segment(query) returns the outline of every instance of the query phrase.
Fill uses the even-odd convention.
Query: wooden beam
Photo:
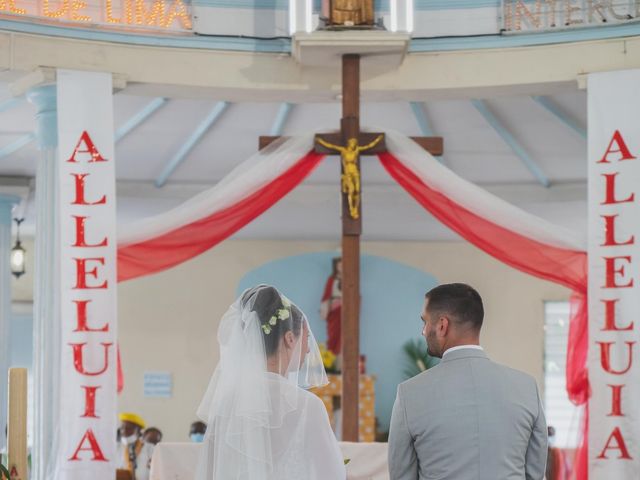
[[[321,138],[327,142],[336,145],[344,145],[341,133],[330,133],[326,134],[317,134],[315,138]],[[358,145],[366,145],[372,142],[382,134],[381,132],[369,132],[365,133],[361,132],[358,138]],[[386,149],[384,137],[376,146],[364,152],[360,153],[360,155],[373,155],[385,152]],[[317,143],[317,140],[315,143],[315,152],[330,155],[335,155],[338,153],[335,150],[329,149]]]
[[[355,218],[350,215],[348,194],[342,193],[342,263],[343,267],[341,324],[342,340],[342,428],[342,441],[359,442],[359,369],[360,347],[359,342],[360,320],[359,310],[360,296],[360,237],[362,229],[362,214]],[[341,127],[342,145],[346,145],[349,138],[359,138],[360,134],[359,114],[360,100],[360,55],[343,55],[342,60],[342,112]],[[362,188],[360,194],[360,206],[362,203]],[[358,170],[360,162],[358,157]]]
[[[11,368],[9,371],[9,400],[8,407],[9,411],[8,424],[8,469],[11,474],[11,480],[27,480],[28,476],[27,469],[28,460],[27,453],[27,368]]]
[[[342,308],[342,325],[341,329],[342,343],[342,378],[343,382],[342,405],[342,441],[359,442],[359,377],[360,341],[360,237],[355,235],[342,235],[342,260],[343,270],[342,293],[343,297]]]
[[[260,136],[258,142],[259,150],[262,150],[277,140],[281,138],[282,138],[286,139],[290,137],[272,136]]]
[[[441,156],[444,152],[443,137],[409,137],[417,143],[425,150],[435,156]],[[259,136],[259,149],[262,150],[278,139],[288,137],[270,136]],[[341,144],[341,133],[332,133],[330,134],[320,134],[321,137],[331,143],[337,144]],[[316,144],[316,152],[336,155],[336,151],[331,151]],[[361,133],[359,139],[372,139],[379,134],[374,133]],[[363,154],[363,155],[380,153],[387,150],[377,147]]]
[[[435,137],[436,135],[429,122],[427,116],[426,107],[424,103],[420,102],[410,102],[410,105],[422,134],[425,137]],[[435,155],[433,154],[440,163],[444,163],[444,158],[440,155]]]
[[[434,156],[441,156],[444,152],[443,137],[409,137],[424,149],[430,153]]]

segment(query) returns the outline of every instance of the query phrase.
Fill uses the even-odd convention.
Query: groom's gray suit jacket
[[[492,362],[481,349],[461,349],[445,354],[440,364],[399,385],[392,416],[389,443],[389,465],[391,480],[542,480],[545,473],[547,450],[547,428],[536,383],[531,376]]]

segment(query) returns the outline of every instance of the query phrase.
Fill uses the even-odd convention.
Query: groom
[[[391,480],[498,480],[503,479],[542,480],[545,473],[547,450],[547,428],[535,380],[528,375],[492,362],[478,344],[484,313],[481,296],[471,287],[460,283],[440,285],[428,292],[421,317],[424,324],[422,332],[431,355],[442,359],[439,365],[399,385],[392,415],[389,442],[389,466]]]

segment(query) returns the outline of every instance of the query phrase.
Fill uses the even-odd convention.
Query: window
[[[576,448],[579,441],[578,433],[580,425],[580,408],[576,407],[569,401],[566,391],[566,382],[565,378],[567,345],[568,338],[570,309],[569,302],[545,302],[545,334],[544,377],[545,385],[544,402],[547,424],[554,427],[556,432],[555,443],[560,448]]]

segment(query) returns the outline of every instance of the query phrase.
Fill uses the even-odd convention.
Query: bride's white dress
[[[247,308],[235,303],[223,319],[220,329],[221,359],[198,413],[208,426],[197,471],[196,480],[346,480],[346,471],[340,450],[323,403],[318,397],[299,386],[315,386],[327,382],[315,342],[310,334],[308,352],[292,355],[291,367],[284,371],[284,375],[266,371],[259,324],[254,329],[255,318],[248,318]]]
[[[258,470],[248,471],[249,463],[244,454],[228,445],[216,445],[215,435],[208,436],[203,447],[210,451],[207,457],[211,459],[220,458],[219,462],[214,461],[202,466],[198,480],[238,479],[291,480],[344,480],[346,476],[344,460],[331,427],[325,406],[317,396],[289,383],[279,375],[268,373],[271,394],[280,396],[285,390],[297,398],[297,405],[295,409],[285,414],[281,426],[270,431],[271,454],[274,461],[272,465],[258,463],[253,466]],[[223,431],[229,428],[225,419],[218,419],[218,426],[213,429]],[[217,473],[213,471],[214,464],[219,467]]]

